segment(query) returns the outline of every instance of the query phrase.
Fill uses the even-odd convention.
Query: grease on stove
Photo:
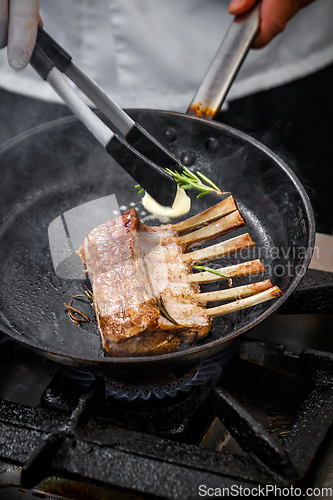
[[[295,420],[295,415],[288,414],[288,409],[280,401],[272,404],[267,405],[265,409],[266,413],[272,417],[268,424],[267,429],[272,434],[276,437],[281,438],[285,438],[288,434]]]
[[[113,489],[92,484],[69,480],[65,480],[57,477],[51,477],[37,485],[39,486],[31,491],[25,490],[21,488],[6,488],[0,491],[0,500],[34,500],[38,499],[59,500],[64,500],[68,499],[73,500],[110,500],[111,498],[114,500],[143,500],[143,497],[127,492],[116,491]]]
[[[281,442],[287,437],[296,417],[307,390],[307,385],[304,381],[251,364],[245,365],[244,361],[237,359],[224,370],[224,387],[241,405],[245,407],[260,425]],[[201,441],[200,446],[228,454],[242,455],[245,453],[223,423],[216,417]],[[246,366],[246,378],[244,375]]]
[[[51,494],[55,494],[61,496],[59,498],[75,500],[110,500],[111,498],[115,500],[143,500],[142,497],[128,492],[124,493],[107,487],[101,487],[97,485],[70,480],[64,480],[60,478],[52,477],[40,484],[40,485],[45,492],[50,491]]]

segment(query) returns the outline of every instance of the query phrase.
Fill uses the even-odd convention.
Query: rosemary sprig
[[[84,322],[88,322],[90,321],[89,317],[77,309],[72,306],[73,300],[71,300],[69,304],[64,303],[65,307],[66,306],[69,317],[69,321],[73,322],[75,324],[79,324]]]
[[[78,298],[80,297],[87,298],[92,301],[93,299],[93,292],[85,286],[86,290],[85,289],[85,294],[78,294],[73,296],[73,298]]]
[[[225,194],[227,193],[222,193],[220,189],[208,178],[203,174],[198,171],[196,175],[188,169],[184,165],[182,173],[175,171],[173,171],[167,168],[165,169],[174,179],[179,187],[185,190],[194,189],[199,190],[200,192],[197,197],[198,198],[208,193],[213,192],[219,194]],[[139,194],[145,191],[138,183],[134,188],[139,189]]]
[[[170,316],[165,307],[162,296],[159,297],[161,298],[156,298],[156,304],[160,311],[163,316],[171,322],[176,325],[179,325],[179,323]]]
[[[91,300],[93,300],[93,294],[92,290],[91,290],[86,286],[84,287],[86,288],[85,295]]]
[[[228,278],[229,277],[225,274],[215,269],[209,267],[203,266],[193,266],[193,268],[199,270],[214,273],[212,274],[216,274],[226,278]]]
[[[198,198],[210,192],[214,192],[219,194],[223,194],[219,188],[208,178],[203,174],[198,171],[196,175],[187,168],[184,165],[182,173],[165,168],[166,172],[170,174],[175,180],[179,187],[185,190],[196,189],[200,191],[197,197]],[[202,183],[203,180],[206,184]]]
[[[208,267],[204,266],[193,266],[193,269],[209,272],[223,277],[227,279],[230,287],[232,287],[232,279],[227,275],[213,268]]]
[[[79,310],[73,307],[73,299],[78,299],[79,301],[81,297],[84,298],[88,298],[91,302],[93,299],[93,292],[86,286],[85,285],[86,291],[85,289],[85,294],[80,294],[74,295],[69,304],[63,303],[66,307],[68,314],[69,318],[68,319],[75,324],[79,324],[90,321],[89,317],[83,313]]]

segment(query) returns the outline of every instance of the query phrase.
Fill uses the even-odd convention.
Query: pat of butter
[[[160,216],[166,216],[171,218],[180,216],[185,214],[189,212],[191,205],[191,199],[187,196],[185,191],[178,187],[176,197],[172,207],[166,207],[159,204],[146,192],[143,198],[142,203],[146,210],[153,214]]]

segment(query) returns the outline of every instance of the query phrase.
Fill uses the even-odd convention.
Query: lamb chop
[[[104,350],[117,357],[154,355],[174,352],[182,346],[203,338],[209,333],[213,317],[255,305],[281,295],[282,291],[268,280],[257,283],[200,294],[200,284],[223,279],[265,272],[262,262],[256,260],[217,270],[220,274],[205,272],[193,273],[193,265],[216,259],[241,249],[253,247],[254,243],[247,233],[198,250],[190,251],[191,247],[209,241],[245,225],[245,221],[239,212],[234,199],[230,196],[208,210],[177,224],[152,227],[147,226],[140,221],[134,209],[129,210],[119,217],[99,226],[89,233],[81,245],[78,253],[93,285],[93,301]],[[233,300],[221,306],[206,308],[207,302]]]

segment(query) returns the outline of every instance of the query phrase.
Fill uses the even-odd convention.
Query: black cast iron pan
[[[61,119],[36,128],[5,144],[0,150],[1,177],[0,190],[0,281],[0,322],[4,332],[42,354],[61,363],[111,373],[119,377],[157,372],[192,363],[219,352],[228,347],[247,331],[266,318],[284,302],[297,286],[309,263],[314,243],[314,220],[309,200],[301,184],[287,165],[270,150],[252,138],[230,127],[200,118],[177,113],[149,110],[130,110],[129,114],[165,145],[188,166],[208,176],[224,191],[230,191],[238,202],[239,209],[247,222],[247,227],[240,232],[249,232],[256,244],[254,254],[237,255],[235,262],[260,257],[267,270],[267,275],[285,294],[273,301],[215,320],[210,335],[201,343],[172,354],[138,358],[113,358],[103,351],[96,323],[92,322],[79,326],[69,322],[64,302],[84,290],[84,280],[56,274],[51,256],[48,230],[51,223],[65,212],[84,203],[114,194],[121,211],[136,206],[140,218],[147,222],[138,192],[131,177],[106,153],[104,149],[74,117]],[[190,215],[204,210],[219,200],[211,194],[198,199],[194,198]]]

